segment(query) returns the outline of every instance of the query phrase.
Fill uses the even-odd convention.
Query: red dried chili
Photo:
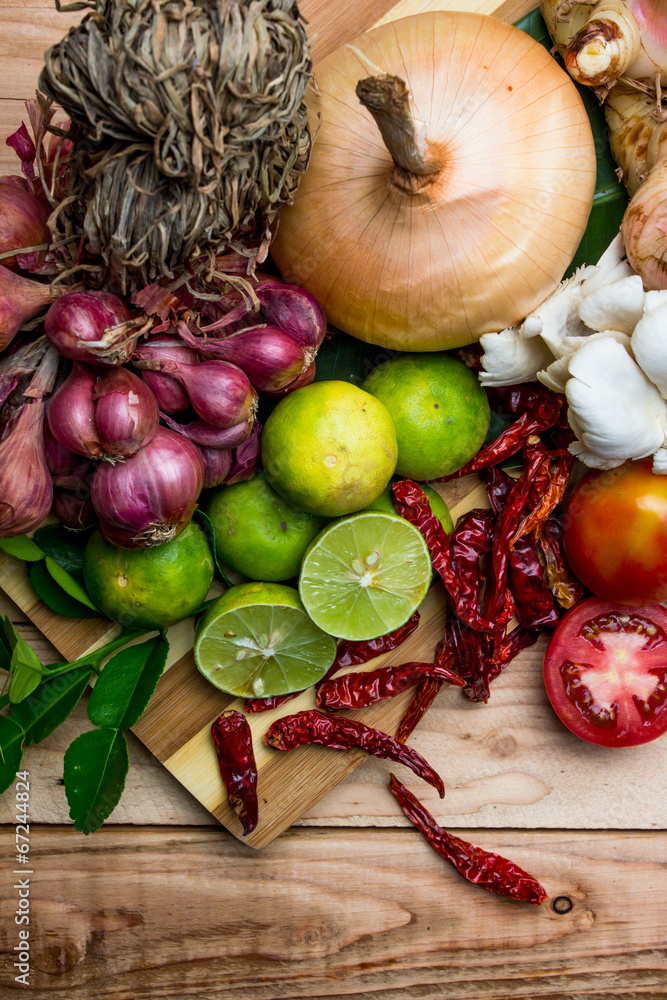
[[[390,780],[389,787],[399,803],[404,813],[438,854],[450,862],[462,876],[472,883],[481,885],[490,891],[510,898],[540,905],[547,897],[547,893],[536,879],[510,860],[478,847],[450,834],[438,825],[433,817],[412,793],[392,774]]]
[[[390,665],[366,672],[352,672],[328,681],[320,686],[317,695],[317,706],[321,708],[336,709],[353,709],[367,706],[394,697],[430,677],[458,686],[464,686],[462,679],[445,665],[425,662],[408,662],[397,666]]]
[[[516,615],[521,625],[528,629],[538,630],[555,628],[560,620],[553,596],[545,581],[542,565],[539,560],[536,540],[530,537],[522,537],[515,543],[509,554],[508,585],[514,601]]]
[[[242,822],[244,836],[256,828],[258,817],[257,774],[250,727],[244,715],[237,711],[226,711],[212,724],[211,732],[217,755],[222,779],[226,788],[230,805]]]
[[[364,641],[344,641],[340,643],[335,660],[323,677],[315,685],[316,691],[333,676],[338,670],[349,666],[360,665],[384,653],[398,648],[418,626],[420,618],[419,611],[415,611],[411,617],[401,626],[383,636]],[[267,711],[288,702],[302,692],[295,692],[290,694],[268,698],[247,699],[244,710],[249,713],[255,713]]]
[[[539,541],[539,547],[544,559],[544,570],[547,584],[561,608],[570,609],[584,596],[585,589],[571,571],[565,557],[561,539],[562,531],[560,521],[554,516],[550,516],[545,522]]]
[[[494,624],[485,620],[480,608],[481,562],[490,554],[495,516],[487,509],[473,509],[461,518],[449,537],[451,566],[458,583],[456,599],[454,603],[458,614],[473,628],[485,625],[487,629]],[[459,609],[465,610],[465,616],[461,614]]]
[[[509,664],[519,652],[535,643],[541,632],[528,629],[520,626],[514,629],[511,633],[495,642],[492,655],[485,665],[485,679],[487,687],[501,673],[505,666]]]
[[[390,735],[369,727],[356,720],[324,714],[316,709],[287,716],[275,721],[264,738],[265,745],[281,750],[289,751],[301,746],[314,743],[335,749],[347,749],[358,748],[366,750],[377,757],[396,761],[407,766],[417,775],[436,788],[440,796],[444,798],[445,790],[442,779],[426,760],[415,750],[400,743]]]
[[[548,481],[534,504],[532,502],[532,492],[530,497],[532,509],[519,526],[510,545],[515,545],[519,539],[532,532],[539,536],[546,520],[552,513],[562,498],[568,483],[575,458],[567,451],[554,454],[554,467],[552,471],[547,469]]]
[[[405,743],[425,714],[439,692],[444,682],[436,677],[429,677],[420,684],[414,694],[399,724],[395,738],[400,743]]]
[[[480,450],[469,462],[456,472],[444,477],[440,481],[449,481],[497,464],[519,452],[528,438],[541,433],[554,425],[565,403],[564,397],[550,392],[546,397],[540,400],[505,430],[492,442]]]

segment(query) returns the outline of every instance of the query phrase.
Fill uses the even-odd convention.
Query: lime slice
[[[419,530],[402,518],[378,512],[363,512],[335,522],[326,528],[309,547],[303,560],[299,582],[299,592],[305,607],[314,622],[328,633],[349,640],[366,640],[382,635],[402,625],[413,613],[427,593],[431,578],[431,562],[427,546]]]
[[[320,679],[332,663],[336,654],[336,642],[312,622],[306,613],[295,589],[275,583],[253,582],[230,588],[208,609],[198,625],[194,649],[195,661],[200,672],[217,688],[239,697],[270,697],[305,689]]]

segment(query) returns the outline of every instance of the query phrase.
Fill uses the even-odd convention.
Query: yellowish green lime
[[[419,483],[428,498],[431,509],[442,525],[447,535],[451,532],[454,526],[448,507],[438,492],[431,487],[424,483]],[[393,499],[392,484],[390,483],[380,495],[366,509],[370,511],[377,511],[398,516]]]
[[[250,579],[266,581],[284,581],[297,576],[307,547],[325,525],[326,520],[303,510],[283,499],[268,483],[264,475],[260,473],[249,480],[227,486],[222,486],[213,492],[206,511],[213,525],[218,556],[226,564]]]
[[[314,622],[328,633],[348,640],[367,640],[384,634],[403,624],[413,613],[427,593],[431,578],[431,562],[427,546],[420,532],[408,522],[394,515],[376,512],[363,512],[330,524],[310,546],[304,558],[299,579],[299,591],[304,606]]]
[[[397,474],[420,481],[436,479],[456,471],[475,455],[484,441],[490,423],[490,410],[486,394],[474,373],[459,360],[443,353],[403,354],[377,367],[365,381],[363,388],[384,403],[394,422],[398,447]]]
[[[194,656],[198,669],[214,686],[238,697],[267,697],[285,694],[307,688],[322,677],[334,660],[336,653],[336,641],[311,621],[303,607],[296,590],[278,583],[253,582],[230,588],[208,609],[198,625],[194,649]]]
[[[385,488],[396,466],[397,446],[394,426],[385,406],[377,399],[350,383],[332,380],[315,383],[292,392],[279,403],[266,421],[262,436],[262,463],[268,480],[275,490],[289,502],[314,514],[333,517],[364,509]]]
[[[175,539],[160,546],[137,549],[127,549],[114,546],[97,531],[90,538],[85,548],[83,570],[86,587],[95,604],[110,619],[130,628],[144,628],[168,627],[194,613],[205,600],[213,579],[214,565],[211,551],[202,530],[192,522]]]

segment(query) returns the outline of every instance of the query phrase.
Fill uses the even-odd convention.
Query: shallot
[[[45,255],[42,249],[34,250],[50,245],[51,238],[47,223],[47,212],[35,196],[26,188],[15,183],[14,179],[2,177],[0,181],[0,254],[10,254],[2,259],[3,265],[11,270],[28,265],[32,267],[34,263],[43,264]],[[19,252],[23,249],[28,249],[30,253],[23,255]]]
[[[128,360],[132,355],[141,332],[141,321],[134,320],[127,306],[117,296],[105,291],[83,291],[64,294],[51,306],[46,315],[44,325],[45,333],[52,344],[62,355],[72,360],[98,364],[118,365]]]
[[[69,376],[56,392],[49,406],[48,419],[51,432],[58,442],[71,451],[89,458],[101,457],[110,461],[129,457],[151,439],[157,429],[159,417],[158,405],[154,395],[141,379],[125,368],[114,368],[99,375],[92,369],[76,361]]]
[[[242,444],[247,438],[251,432],[254,421],[253,417],[227,428],[214,427],[200,419],[196,419],[186,424],[181,424],[171,418],[166,413],[161,413],[162,419],[168,427],[187,438],[200,447],[223,449],[234,448]]]
[[[14,338],[23,324],[49,305],[59,296],[61,290],[56,286],[50,286],[14,273],[0,263],[0,350],[4,349]]]
[[[159,427],[154,437],[138,452],[123,463],[112,465],[105,463],[99,466],[92,479],[91,496],[101,531],[113,544],[128,548],[149,547],[162,544],[175,538],[191,519],[203,484],[204,468],[202,457],[194,444],[172,431]]]
[[[64,489],[54,489],[51,511],[63,524],[72,529],[83,529],[95,523],[95,512],[90,497],[85,497]]]
[[[257,291],[263,315],[267,322],[278,327],[295,338],[304,349],[311,348],[316,352],[323,341],[327,331],[326,315],[322,306],[309,292],[297,286],[274,281],[262,285]]]
[[[233,464],[233,452],[229,449],[200,447],[199,449],[204,465],[204,475],[203,488],[208,489],[225,483],[226,479],[229,474]]]
[[[159,334],[138,345],[133,357],[133,362],[160,360],[170,360],[186,364],[196,364],[199,360],[195,350],[185,346],[181,338],[173,335]],[[188,409],[190,404],[187,394],[178,381],[171,376],[147,367],[141,367],[141,378],[151,389],[157,399],[160,410],[171,414],[181,412]]]

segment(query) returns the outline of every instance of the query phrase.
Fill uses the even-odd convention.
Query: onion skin
[[[64,356],[72,360],[91,363],[116,365],[125,363],[133,354],[139,333],[124,329],[124,324],[130,324],[132,316],[128,308],[117,296],[105,291],[85,291],[64,294],[51,306],[46,315],[44,325],[45,332],[52,345]]]
[[[252,431],[246,441],[234,451],[233,463],[225,482],[229,485],[252,478],[258,468],[261,452],[261,438],[262,426],[259,421],[255,421]]]
[[[15,273],[4,264],[0,262],[0,350],[6,348],[12,341],[22,325],[54,301],[60,293],[51,287]]]
[[[43,428],[44,414],[44,403],[40,398],[24,404],[0,444],[0,537],[11,537],[25,533],[37,528],[49,511],[52,501],[52,484],[45,458]]]
[[[360,339],[384,347],[406,351],[434,351],[464,346],[519,322],[555,290],[580,243],[592,205],[597,168],[590,122],[574,85],[545,49],[523,32],[494,18],[465,12],[430,11],[377,27],[318,63],[318,93],[309,92],[306,99],[312,124],[322,115],[308,170],[290,207],[281,208],[280,226],[270,251],[285,281],[304,287],[323,307],[331,324]],[[357,82],[369,74],[368,60],[386,74],[400,72],[424,120],[427,152],[438,155],[442,167],[426,177],[409,176],[382,144],[376,123],[354,94]],[[558,138],[548,123],[557,123]]]
[[[96,374],[91,368],[80,363],[75,363],[69,376],[51,398],[48,411],[48,422],[51,433],[62,446],[70,451],[88,458],[100,458],[103,453],[95,422],[95,406],[94,397]]]
[[[48,244],[52,241],[47,224],[47,211],[34,195],[11,180],[0,178],[0,253]],[[2,259],[1,265],[13,271],[22,266],[20,254]],[[45,253],[40,251],[39,260],[44,261]]]
[[[175,538],[190,521],[203,485],[204,467],[202,458],[196,447],[185,438],[167,429],[159,427],[154,437],[142,448],[125,462],[115,465],[101,464],[92,478],[91,496],[101,531],[113,544],[128,548],[142,548],[162,544]]]

